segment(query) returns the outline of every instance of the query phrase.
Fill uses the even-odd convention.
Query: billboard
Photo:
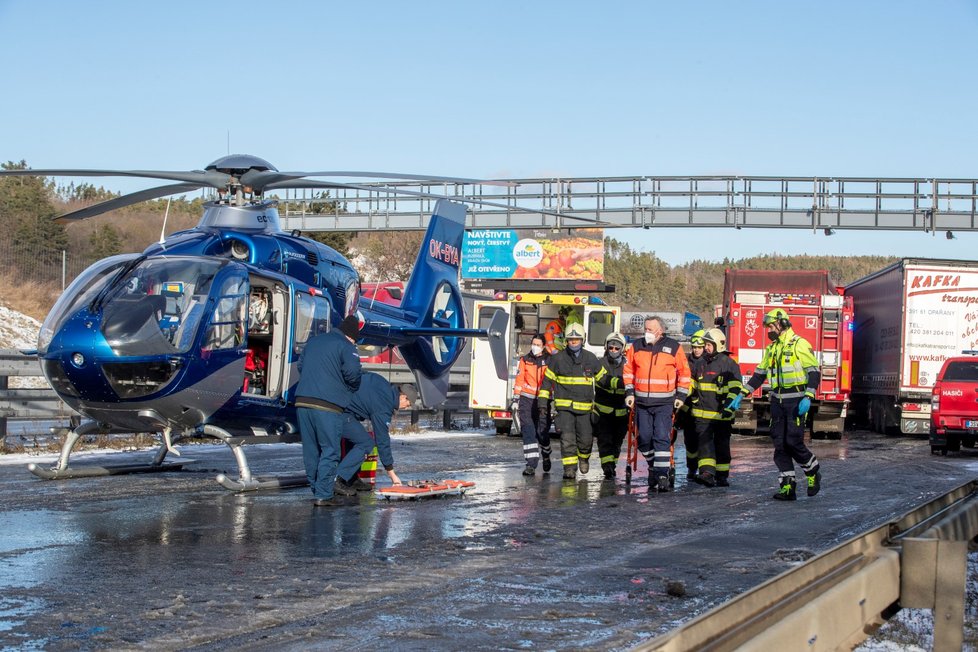
[[[475,229],[465,231],[462,254],[462,279],[542,279],[603,281],[604,243],[603,229],[567,229],[555,231],[548,229]]]

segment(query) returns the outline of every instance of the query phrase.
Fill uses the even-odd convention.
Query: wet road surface
[[[788,504],[770,500],[777,481],[767,437],[735,437],[731,488],[709,489],[678,480],[676,493],[647,496],[644,461],[628,487],[622,478],[604,482],[594,456],[590,475],[569,483],[554,474],[522,477],[521,440],[477,432],[446,435],[399,435],[393,445],[402,479],[455,478],[477,482],[468,495],[397,503],[360,495],[341,507],[314,508],[308,488],[239,495],[225,491],[213,479],[218,472],[238,475],[229,450],[215,445],[180,447],[194,462],[178,473],[53,481],[38,480],[18,464],[0,461],[0,646],[19,649],[346,649],[543,649],[626,648],[667,630],[810,557],[978,476],[978,454],[968,451],[948,457],[931,456],[926,440],[884,437],[860,432],[810,444],[823,464],[823,493]],[[248,454],[254,473],[295,473],[301,465],[298,444],[249,447]],[[151,457],[148,451],[72,457],[72,462],[130,463]],[[677,445],[677,464],[683,466],[683,449]]]

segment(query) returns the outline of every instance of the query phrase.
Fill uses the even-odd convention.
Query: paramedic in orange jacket
[[[669,482],[671,435],[673,412],[683,406],[689,391],[691,373],[684,351],[676,340],[666,336],[663,320],[657,316],[650,316],[645,321],[645,338],[634,341],[623,372],[626,394],[625,403],[630,409],[634,406],[638,437],[638,450],[645,458],[649,467],[649,493],[671,491]]]
[[[551,469],[550,423],[549,412],[546,405],[541,408],[538,399],[538,395],[545,373],[550,355],[544,348],[544,340],[543,335],[537,334],[532,337],[530,351],[520,358],[513,390],[514,394],[512,407],[512,412],[518,415],[523,442],[523,450],[526,466],[523,472],[523,476],[533,476],[541,456],[543,460],[543,473],[549,473]]]
[[[546,351],[551,355],[563,349],[565,345],[564,332],[566,324],[566,318],[571,309],[569,306],[564,306],[559,309],[558,316],[546,324],[544,331],[544,338]]]

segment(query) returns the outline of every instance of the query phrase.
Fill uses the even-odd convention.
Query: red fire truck
[[[841,438],[849,405],[851,385],[853,306],[852,298],[843,296],[842,289],[832,283],[827,271],[780,271],[727,269],[725,275],[724,300],[721,315],[724,321],[728,349],[740,365],[745,383],[761,360],[765,348],[769,342],[763,322],[764,315],[777,307],[789,313],[794,332],[810,342],[820,363],[821,381],[809,415],[809,423],[814,437]],[[766,384],[749,399],[743,402],[734,422],[735,429],[755,432],[769,424],[769,403],[766,397],[770,387]]]

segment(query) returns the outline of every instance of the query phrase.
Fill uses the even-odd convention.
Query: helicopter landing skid
[[[236,480],[223,473],[219,474],[216,478],[217,482],[226,489],[236,492],[246,492],[273,489],[281,489],[307,486],[309,483],[306,475],[253,476],[244,449],[247,441],[253,441],[253,438],[241,437],[236,437],[229,432],[211,424],[203,425],[202,434],[216,438],[228,445],[232,452],[238,465],[239,476]],[[282,436],[270,435],[260,437],[266,443],[272,443],[281,440],[294,440],[294,428],[286,422],[286,434]]]
[[[71,452],[82,436],[104,432],[99,424],[93,422],[81,425],[69,431],[62,446],[57,464],[53,467],[43,467],[35,463],[29,464],[27,468],[34,475],[43,479],[66,479],[142,473],[150,473],[181,470],[184,465],[193,462],[193,460],[182,460],[178,462],[163,463],[168,450],[166,445],[161,446],[150,464],[136,464],[103,466],[89,465],[74,467],[67,466]]]

